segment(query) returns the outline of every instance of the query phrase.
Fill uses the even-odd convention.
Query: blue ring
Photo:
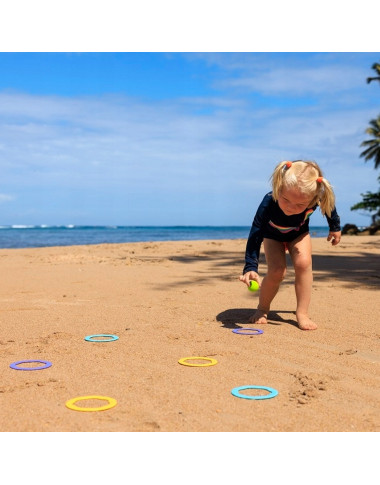
[[[29,371],[40,370],[48,368],[52,366],[52,363],[48,361],[42,360],[19,360],[21,361],[17,361],[10,364],[10,368],[17,370]],[[46,364],[44,366],[34,367],[18,367],[18,364],[26,363],[30,363],[31,362],[37,362]]]
[[[242,386],[232,389],[231,394],[237,397],[245,399],[256,400],[260,400],[269,399],[274,397],[278,395],[278,391],[274,389],[269,387],[263,386],[247,385],[249,386]],[[265,395],[252,396],[241,394],[240,395],[240,391],[247,389],[259,389],[266,390],[271,394]]]
[[[93,335],[87,336],[83,339],[90,342],[108,342],[118,340],[119,338],[118,336],[109,334],[95,334],[97,335]],[[107,340],[101,339],[94,339],[93,341],[93,337],[111,337],[111,338]]]
[[[259,329],[251,328],[239,328],[231,330],[234,333],[244,335],[256,335],[263,334],[263,330]],[[243,330],[253,332],[251,333],[242,332],[245,331]]]

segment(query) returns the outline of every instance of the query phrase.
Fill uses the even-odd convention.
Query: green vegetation
[[[370,121],[370,126],[366,129],[366,133],[371,136],[371,138],[362,142],[360,145],[367,148],[359,155],[364,158],[366,162],[372,160],[374,161],[374,168],[377,169],[380,167],[380,114],[377,118]],[[368,192],[360,195],[363,197],[362,201],[352,206],[350,210],[364,210],[371,213],[372,221],[372,226],[380,225],[380,190],[376,193]],[[378,76],[367,78],[367,83],[371,83],[373,81],[378,81],[380,84],[380,64],[375,62],[372,66]],[[378,178],[380,184],[380,175]]]

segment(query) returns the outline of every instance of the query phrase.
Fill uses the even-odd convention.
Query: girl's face
[[[292,188],[290,189],[282,189],[279,195],[278,204],[282,211],[288,216],[295,215],[301,213],[308,208],[311,202],[310,198],[301,193],[297,188]]]

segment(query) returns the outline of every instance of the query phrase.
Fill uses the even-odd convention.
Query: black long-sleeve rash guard
[[[263,199],[254,218],[247,242],[245,256],[245,265],[243,270],[243,274],[252,271],[257,272],[261,245],[264,238],[273,239],[282,242],[288,242],[292,241],[304,233],[309,232],[309,218],[318,206],[317,204],[299,214],[288,216],[281,210],[277,202],[273,200],[271,191]],[[330,231],[337,232],[341,230],[340,223],[340,219],[335,207],[331,213],[331,217],[326,216]]]

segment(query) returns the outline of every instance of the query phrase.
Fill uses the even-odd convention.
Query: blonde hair
[[[307,161],[297,160],[292,162],[288,161],[282,161],[276,167],[271,177],[272,185],[272,198],[277,201],[282,190],[296,188],[304,195],[310,198],[310,207],[318,204],[323,215],[327,214],[330,218],[331,213],[335,206],[335,196],[331,184],[323,177],[323,173],[318,164],[312,161]]]

